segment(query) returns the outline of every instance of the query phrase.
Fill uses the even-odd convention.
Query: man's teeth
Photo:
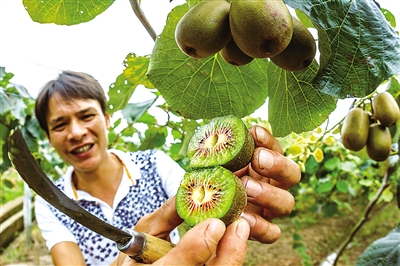
[[[86,145],[84,146],[79,148],[73,151],[73,153],[82,153],[88,151],[91,147],[91,145]]]

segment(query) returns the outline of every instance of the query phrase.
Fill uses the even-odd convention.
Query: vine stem
[[[153,40],[154,41],[156,40],[157,36],[157,35],[153,28],[147,19],[139,5],[138,0],[130,0],[130,3],[133,10],[136,16],[140,21],[149,34]]]
[[[383,178],[381,185],[378,190],[375,196],[370,200],[363,213],[363,214],[355,225],[352,229],[349,235],[339,248],[337,254],[332,266],[336,266],[338,262],[339,258],[344,251],[347,246],[351,242],[358,231],[363,225],[364,223],[368,221],[370,213],[385,189],[388,185],[388,179],[390,175],[389,172],[390,172],[390,168],[389,167]]]

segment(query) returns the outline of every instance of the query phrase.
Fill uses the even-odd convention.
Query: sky
[[[51,24],[40,24],[32,21],[25,9],[21,0],[0,0],[0,30],[1,34],[0,49],[0,66],[5,66],[7,71],[15,75],[11,81],[27,88],[32,97],[36,97],[41,87],[48,81],[57,77],[61,70],[70,70],[86,72],[95,77],[106,90],[123,70],[123,61],[128,54],[132,52],[138,55],[147,55],[151,53],[154,43],[152,39],[135,15],[128,0],[117,0],[104,12],[91,21],[73,26],[62,26]],[[165,24],[169,12],[174,6],[182,4],[186,0],[173,0],[170,4],[169,0],[142,0],[141,7],[148,20],[158,35],[161,33]],[[400,15],[399,0],[378,0],[382,8],[390,9],[397,19],[397,31],[400,25]],[[338,110],[331,115],[339,120],[343,117],[343,110],[347,110],[352,100],[348,100],[340,103]],[[134,95],[133,101],[142,101],[151,96],[146,90],[138,88]],[[263,106],[254,113],[254,115],[266,116],[267,106]]]

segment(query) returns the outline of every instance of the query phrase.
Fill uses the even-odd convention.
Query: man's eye
[[[58,124],[53,127],[53,130],[61,130],[65,125],[65,123],[60,123],[62,124]]]
[[[87,115],[83,115],[82,117],[84,120],[88,120],[92,118],[93,116],[94,118],[94,114],[85,114]]]

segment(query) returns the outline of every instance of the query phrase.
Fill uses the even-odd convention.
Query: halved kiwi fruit
[[[228,170],[220,166],[213,167],[194,170],[186,173],[177,192],[176,199],[176,207],[179,215],[189,226],[193,226],[208,218],[219,218],[227,225],[239,218],[244,209],[247,202],[247,195],[244,186],[238,177]]]
[[[218,117],[212,119],[207,123],[196,131],[189,142],[187,152],[189,159],[189,163],[192,169],[221,165],[233,172],[234,172],[246,166],[251,160],[255,146],[254,141],[246,126],[240,118],[229,114],[228,116]]]

